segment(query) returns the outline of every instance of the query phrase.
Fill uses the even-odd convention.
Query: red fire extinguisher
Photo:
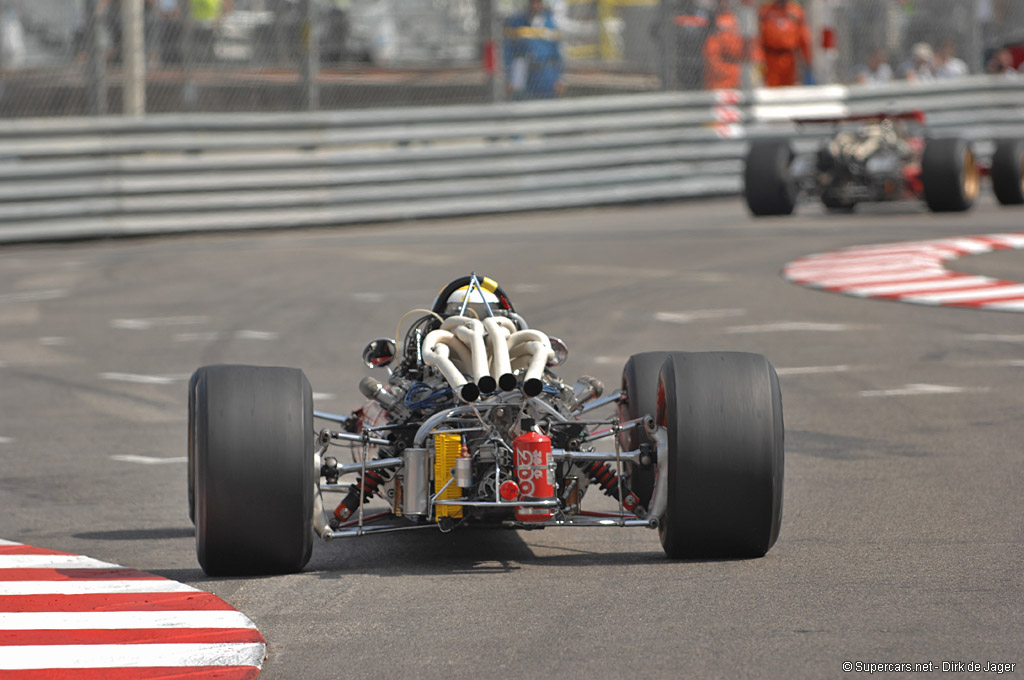
[[[534,431],[535,421],[531,418],[523,418],[521,422],[522,433],[513,442],[515,458],[515,475],[523,500],[553,500],[556,496],[554,463],[551,450],[551,439],[545,435]],[[545,508],[516,506],[515,518],[524,522],[542,522],[552,518],[554,513],[551,509]]]

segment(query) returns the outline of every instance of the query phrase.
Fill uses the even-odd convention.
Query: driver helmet
[[[467,285],[453,291],[446,302],[445,315],[458,315],[468,295],[469,299],[466,305],[465,315],[473,317],[475,312],[476,317],[482,319],[493,314],[488,312],[488,304],[492,313],[500,309],[498,296],[493,293],[474,286],[471,294]]]

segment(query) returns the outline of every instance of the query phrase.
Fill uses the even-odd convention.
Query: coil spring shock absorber
[[[605,494],[618,500],[619,496],[619,478],[613,466],[607,463],[592,461],[582,468],[592,482],[598,484]],[[639,504],[639,497],[623,483],[622,488],[623,493],[622,506],[626,511],[634,512]]]
[[[350,485],[348,493],[333,513],[338,522],[343,522],[347,520],[357,511],[360,501],[360,490],[362,490],[364,502],[370,500],[378,491],[380,486],[389,481],[391,475],[388,470],[366,470],[365,478],[358,478],[355,484]]]

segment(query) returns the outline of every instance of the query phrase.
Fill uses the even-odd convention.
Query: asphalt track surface
[[[269,643],[262,678],[395,677],[425,678],[844,677],[842,663],[921,663],[1012,663],[1021,675],[1024,617],[1024,315],[845,297],[792,285],[778,275],[787,261],[846,246],[1023,230],[1024,211],[998,208],[989,196],[970,214],[934,216],[912,205],[881,206],[833,217],[809,206],[793,218],[753,221],[737,201],[723,200],[361,227],[9,247],[0,254],[0,538],[94,557],[165,576],[215,593],[253,619]],[[221,362],[291,365],[307,371],[321,409],[345,412],[359,405],[360,351],[369,338],[393,335],[398,318],[409,308],[427,306],[444,283],[473,270],[498,279],[531,325],[567,341],[571,353],[561,375],[593,374],[614,387],[628,354],[655,349],[756,351],[766,354],[780,372],[787,428],[784,516],[780,540],[764,560],[669,562],[647,529],[551,529],[535,532],[405,533],[318,544],[305,572],[287,577],[207,579],[198,568],[185,504],[186,380],[198,365]],[[1024,281],[1024,251],[960,258],[951,269]]]

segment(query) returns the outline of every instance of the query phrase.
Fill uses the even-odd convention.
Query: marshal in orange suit
[[[740,31],[736,17],[729,11],[720,11],[716,16],[714,29],[704,43],[705,89],[737,89],[741,87],[741,81],[743,62],[746,56],[746,42]]]
[[[764,85],[770,87],[796,85],[799,81],[797,56],[802,56],[804,63],[809,67],[811,63],[811,40],[802,6],[792,0],[772,0],[761,7],[759,13],[760,42],[764,60]]]

